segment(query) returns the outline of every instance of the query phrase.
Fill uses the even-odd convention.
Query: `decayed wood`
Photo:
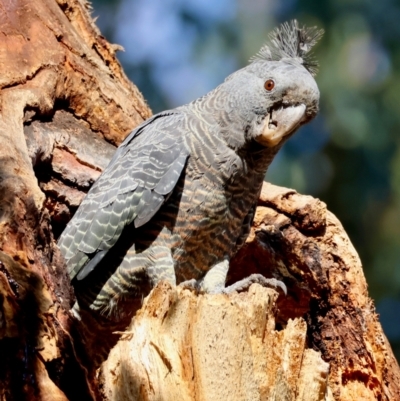
[[[82,0],[38,0],[34,2],[26,0],[0,1],[0,251],[0,373],[0,400],[48,400],[87,399],[91,397],[85,371],[75,357],[74,347],[70,334],[71,320],[68,313],[74,299],[64,265],[54,241],[78,206],[84,195],[107,163],[118,144],[133,128],[152,114],[136,87],[127,79],[115,57],[118,46],[110,45],[100,34],[90,16],[88,3]]]
[[[328,385],[329,364],[323,361],[317,351],[306,349],[306,337],[307,325],[303,319],[289,320],[285,329],[275,330],[276,291],[255,284],[246,293],[228,295],[197,295],[187,290],[172,288],[167,283],[158,286],[146,300],[142,308],[101,369],[102,391],[105,400],[216,400],[259,400],[274,399],[304,401],[329,400]]]
[[[288,285],[288,296],[278,298],[278,320],[285,324],[288,318],[304,316],[308,326],[307,335],[310,348],[320,351],[324,360],[330,364],[329,385],[335,400],[348,401],[357,399],[368,400],[400,400],[400,370],[381,327],[372,301],[368,295],[367,286],[361,262],[356,252],[338,219],[326,209],[326,205],[311,197],[298,194],[293,190],[265,184],[260,199],[256,217],[250,238],[233,263],[231,279],[235,280],[248,273],[243,269],[282,279]]]
[[[100,389],[88,381],[92,372],[87,372],[76,352],[80,337],[72,338],[74,323],[68,312],[75,299],[64,266],[54,241],[78,206],[84,195],[107,163],[115,149],[127,133],[151,114],[138,90],[128,81],[115,57],[118,46],[110,45],[99,33],[90,17],[88,4],[82,0],[19,0],[8,2],[0,1],[0,400],[84,400],[96,397],[116,400],[137,394],[139,399],[175,399],[345,400],[400,400],[400,372],[369,298],[359,258],[340,224],[322,202],[287,189],[265,185],[249,240],[232,263],[230,283],[255,272],[283,280],[288,288],[288,296],[254,285],[249,292],[229,295],[198,295],[162,284],[153,291],[99,373]]]
[[[400,371],[380,325],[371,300],[368,296],[366,283],[358,256],[339,221],[327,210],[324,203],[309,196],[300,195],[296,191],[264,183],[252,231],[247,242],[232,263],[229,281],[233,282],[252,273],[260,273],[283,280],[288,288],[288,296],[278,296],[275,291],[254,285],[248,293],[227,295],[198,295],[163,285],[154,290],[101,369],[103,396],[106,401],[172,399],[197,400],[360,400],[400,400]]]

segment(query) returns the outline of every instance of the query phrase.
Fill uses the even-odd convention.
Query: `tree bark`
[[[372,301],[368,296],[366,283],[359,258],[339,221],[327,210],[324,203],[309,196],[300,195],[293,190],[264,183],[253,227],[246,244],[240,251],[231,265],[231,283],[254,272],[283,280],[288,288],[287,296],[254,284],[247,293],[226,295],[198,295],[163,285],[155,289],[145,301],[144,305],[102,367],[100,377],[104,400],[111,401],[130,399],[141,400],[285,400],[305,401],[400,400],[400,370],[378,320]]]
[[[152,114],[136,87],[127,79],[115,57],[118,46],[110,45],[100,34],[90,17],[88,3],[84,1],[17,0],[12,2],[0,0],[0,89],[0,251],[0,400],[80,400],[92,398],[92,389],[87,382],[88,376],[75,355],[75,347],[70,335],[72,322],[68,312],[74,300],[65,267],[54,240],[63,229],[90,186],[108,162],[117,145],[133,128]]]
[[[73,336],[74,322],[69,313],[74,297],[63,261],[55,244],[56,239],[77,208],[86,192],[108,162],[116,147],[132,129],[152,114],[138,90],[125,76],[115,56],[118,46],[111,45],[102,37],[91,19],[89,4],[82,0],[18,0],[11,2],[0,0],[0,228],[0,400],[79,400],[90,399],[119,400],[123,399],[254,400],[400,400],[400,372],[369,297],[359,258],[340,224],[322,202],[287,189],[265,184],[250,237],[233,262],[230,274],[231,283],[254,272],[283,280],[289,289],[287,296],[254,284],[248,292],[226,296],[197,294],[161,284],[145,299],[143,306],[95,377],[77,354],[80,340]]]

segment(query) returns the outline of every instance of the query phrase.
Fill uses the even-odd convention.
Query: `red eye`
[[[274,88],[275,84],[273,80],[271,79],[267,80],[264,84],[264,88],[268,91],[270,91]]]

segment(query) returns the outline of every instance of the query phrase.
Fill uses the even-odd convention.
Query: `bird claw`
[[[260,274],[253,274],[227,287],[223,291],[223,293],[228,294],[235,292],[239,292],[247,290],[253,283],[257,283],[265,287],[271,287],[276,290],[281,289],[286,296],[287,294],[287,288],[285,284],[281,281],[274,278],[266,278]]]
[[[224,288],[219,286],[215,288],[211,291],[205,291],[201,286],[201,282],[194,279],[187,280],[179,284],[179,287],[190,290],[198,294],[204,293],[215,294],[229,294],[235,292],[241,292],[249,289],[250,286],[255,283],[259,284],[263,286],[272,288],[276,290],[280,289],[287,296],[287,288],[285,284],[281,281],[274,278],[266,278],[260,274],[253,274],[229,286]]]
[[[182,282],[177,286],[181,287],[183,289],[187,289],[192,291],[196,293],[197,294],[202,290],[198,281],[194,279],[190,279]]]
[[[135,334],[131,331],[114,331],[112,334],[120,335],[120,340],[126,341],[130,341],[133,337],[133,334]]]

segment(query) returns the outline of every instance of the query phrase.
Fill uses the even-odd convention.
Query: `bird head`
[[[246,143],[255,141],[265,147],[272,148],[280,147],[282,143],[302,125],[311,120],[318,113],[319,91],[314,78],[317,71],[317,64],[309,52],[324,32],[315,28],[299,28],[296,20],[288,23],[284,23],[270,34],[269,40],[251,60],[248,66],[230,75],[220,87],[220,96],[223,100],[225,112],[221,116],[223,121],[221,125],[232,126],[232,121],[236,126],[237,130],[231,130],[226,138],[231,146],[237,148],[242,146]],[[232,115],[239,116],[236,122]]]

